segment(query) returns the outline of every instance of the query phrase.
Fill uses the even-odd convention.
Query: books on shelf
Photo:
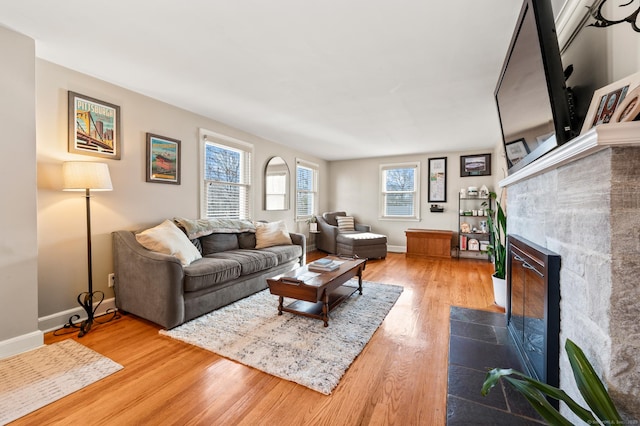
[[[331,259],[323,258],[324,259],[319,259],[313,262],[309,263],[308,268],[310,271],[321,272],[329,272],[338,269],[341,263]]]

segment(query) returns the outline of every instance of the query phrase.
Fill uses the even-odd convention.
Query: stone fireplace
[[[631,122],[599,126],[555,150],[529,166],[505,178],[499,185],[507,190],[508,230],[560,255],[562,259],[560,274],[560,386],[578,401],[583,401],[574,383],[572,372],[564,350],[564,342],[568,337],[581,347],[603,379],[619,409],[635,419],[640,417],[640,282],[640,122]],[[565,416],[572,418],[573,414],[566,407],[561,410]]]

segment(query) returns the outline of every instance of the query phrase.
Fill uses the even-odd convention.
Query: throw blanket
[[[194,239],[215,233],[234,233],[249,232],[256,233],[256,228],[252,221],[247,220],[225,219],[217,219],[213,218],[207,219],[199,219],[193,220],[181,218],[174,218],[175,222],[184,229],[189,239]]]

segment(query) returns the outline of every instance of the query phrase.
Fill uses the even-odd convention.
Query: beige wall
[[[38,291],[37,280],[36,173],[35,153],[36,149],[35,138],[36,134],[34,108],[35,102],[35,44],[32,40],[0,27],[0,55],[2,62],[0,69],[0,127],[2,131],[0,137],[0,149],[2,156],[0,195],[2,206],[0,210],[0,304],[0,358],[43,344],[42,335],[37,328]]]
[[[287,211],[269,212],[262,211],[262,174],[268,158],[277,154],[286,160],[293,176],[296,156],[320,164],[321,175],[326,176],[326,162],[292,150],[279,144],[258,138],[209,119],[42,60],[36,60],[37,102],[36,111],[37,133],[39,254],[38,259],[39,287],[38,299],[39,317],[47,317],[76,307],[76,295],[86,290],[86,238],[84,197],[82,193],[62,192],[61,163],[69,160],[106,162],[109,166],[114,188],[113,192],[97,192],[91,197],[94,289],[103,291],[108,299],[113,297],[113,290],[107,287],[107,275],[112,271],[111,232],[120,229],[138,229],[157,224],[166,218],[178,217],[197,218],[199,210],[198,130],[202,128],[227,135],[254,144],[254,173],[253,204],[254,218],[270,220],[285,219],[290,230],[301,230],[307,226],[294,223],[294,197],[291,193],[291,209]],[[122,131],[122,158],[120,161],[67,153],[67,94],[69,90],[118,105],[121,109]],[[145,137],[147,131],[180,140],[182,161],[181,185],[174,185],[145,182]],[[320,182],[322,192],[326,186],[326,180]]]

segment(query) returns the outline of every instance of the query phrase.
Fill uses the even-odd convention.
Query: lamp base
[[[80,318],[80,315],[76,314],[70,317],[67,324],[64,325],[62,329],[76,328],[79,329],[78,337],[82,337],[90,331],[93,324],[103,324],[111,321],[120,318],[120,315],[116,309],[111,308],[104,314],[112,316],[105,321],[97,321],[95,318],[95,313],[103,301],[104,299],[104,293],[101,291],[96,291],[94,292],[84,292],[78,295],[77,301],[87,314],[87,318],[79,323],[77,322]],[[99,298],[94,308],[94,300],[96,300]]]

